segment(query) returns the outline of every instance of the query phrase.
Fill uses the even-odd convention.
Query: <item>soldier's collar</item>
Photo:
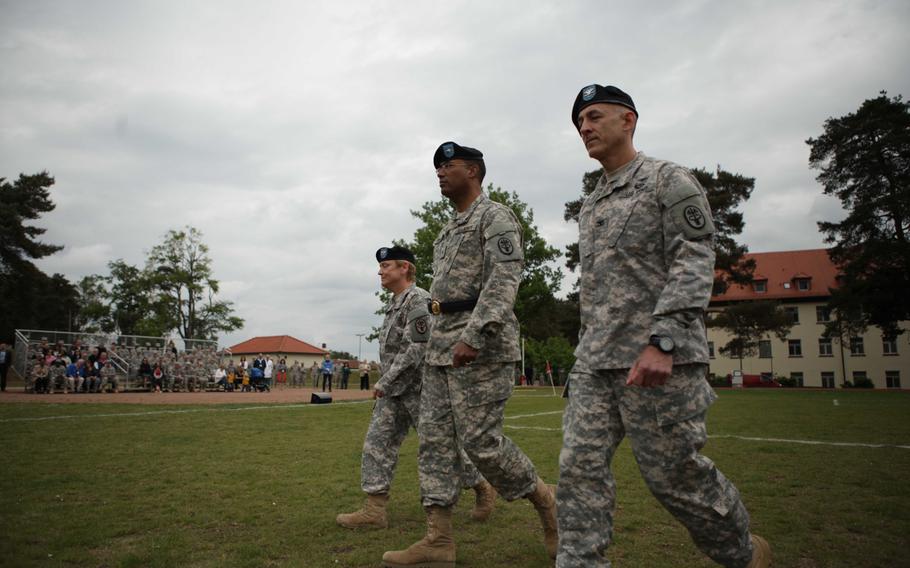
[[[623,166],[612,174],[604,174],[601,179],[603,194],[605,196],[610,194],[617,189],[623,187],[628,184],[630,180],[637,172],[643,164],[645,157],[644,153],[639,151],[633,160]]]
[[[416,283],[412,283],[409,287],[405,289],[398,295],[393,297],[390,301],[388,307],[389,310],[398,308],[403,304],[406,299],[413,291],[416,286]]]
[[[482,192],[480,194],[465,211],[457,213],[455,219],[456,224],[461,225],[465,224],[469,219],[480,203],[484,202],[489,198]]]

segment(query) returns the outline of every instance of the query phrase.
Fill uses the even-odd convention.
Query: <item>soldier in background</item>
[[[766,568],[770,563],[770,549],[765,541],[749,532],[749,516],[734,485],[699,451],[706,442],[705,414],[716,396],[706,380],[709,359],[704,322],[714,276],[713,224],[705,192],[689,171],[673,163],[652,159],[635,150],[632,140],[639,116],[631,97],[614,86],[589,85],[578,92],[571,116],[589,155],[601,163],[605,173],[580,209],[579,228],[581,333],[574,367],[567,382],[568,402],[564,416],[558,499],[560,537],[557,567],[610,567],[605,554],[612,537],[615,484],[609,465],[622,439],[627,435],[644,480],[653,494],[688,530],[697,547],[719,564],[733,568]]]
[[[426,364],[421,400],[419,462],[422,501],[427,511],[427,535],[406,550],[385,552],[383,566],[454,566],[455,548],[451,522],[452,509],[460,493],[458,467],[460,446],[490,484],[508,501],[527,497],[539,514],[544,530],[544,541],[549,556],[555,557],[557,542],[556,507],[552,488],[541,480],[529,458],[502,431],[505,405],[512,392],[515,363],[519,360],[518,323],[513,308],[523,268],[523,250],[520,224],[511,209],[488,198],[481,189],[486,169],[481,151],[446,141],[437,149],[433,159],[442,194],[450,200],[458,214],[443,228],[434,244],[432,296],[433,325],[426,350]]]
[[[416,276],[415,257],[409,249],[397,247],[381,247],[376,253],[381,285],[394,294],[385,311],[385,316],[379,337],[382,374],[373,391],[376,402],[362,452],[361,487],[368,497],[363,508],[353,513],[338,515],[336,519],[339,525],[349,528],[384,528],[388,526],[386,507],[401,445],[412,426],[419,429],[420,399],[424,352],[429,333],[427,302],[430,294],[413,283]],[[460,469],[461,488],[473,488],[477,494],[472,516],[475,520],[484,521],[491,515],[497,493],[462,453]]]
[[[106,387],[110,384],[110,392],[118,393],[119,385],[116,370],[111,360],[104,358],[99,362],[99,373],[101,380],[101,384],[99,388],[99,392],[104,392]]]

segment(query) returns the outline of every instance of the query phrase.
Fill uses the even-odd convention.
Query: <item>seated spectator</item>
[[[66,359],[64,355],[55,359],[49,369],[49,392],[53,393],[58,388],[63,388],[64,393],[66,389],[65,378],[65,373],[68,361]]]
[[[162,392],[162,388],[164,379],[164,372],[159,362],[156,362],[155,366],[152,372],[152,378],[154,386],[154,392],[158,393]]]
[[[119,384],[118,382],[116,370],[112,361],[106,359],[105,355],[102,355],[102,360],[98,362],[100,367],[99,372],[101,382],[99,386],[99,392],[104,392],[106,387],[110,384],[110,392],[117,393]]]
[[[44,357],[40,357],[37,363],[32,369],[29,384],[26,385],[26,392],[30,391],[36,393],[50,393],[49,386],[49,369]]]
[[[250,375],[242,368],[244,367],[239,367],[237,377],[241,384],[241,392],[251,392],[250,383]]]
[[[100,392],[101,379],[98,367],[96,362],[92,362],[89,358],[84,367],[84,375],[85,381],[84,385],[87,392],[91,393]]]
[[[74,363],[70,363],[66,368],[64,392],[70,391],[71,392],[78,392],[81,388],[84,380],[80,373],[80,368],[84,365],[84,361],[80,359]]]
[[[223,365],[219,365],[218,369],[216,369],[213,375],[213,379],[218,386],[222,387],[224,391],[228,390],[227,372],[225,370]]]
[[[153,383],[153,369],[147,357],[143,357],[138,369],[138,377],[142,382],[143,388],[152,389]]]

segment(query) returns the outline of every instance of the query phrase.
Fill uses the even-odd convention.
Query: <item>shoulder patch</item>
[[[426,303],[413,308],[408,313],[407,320],[411,341],[417,343],[424,343],[428,341],[430,333],[430,318]]]
[[[713,234],[715,230],[712,218],[705,199],[700,195],[694,195],[680,201],[671,207],[668,212],[671,219],[687,240],[692,240]]]
[[[521,227],[513,212],[504,206],[493,211],[492,219],[483,231],[487,251],[492,254],[494,261],[499,262],[523,259],[523,250],[521,238]]]

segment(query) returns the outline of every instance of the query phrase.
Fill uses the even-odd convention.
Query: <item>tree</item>
[[[726,171],[718,165],[715,172],[699,168],[690,170],[705,190],[715,225],[714,246],[716,257],[715,265],[718,270],[714,288],[716,294],[726,290],[731,283],[747,284],[751,281],[755,265],[754,260],[745,258],[748,248],[736,242],[735,237],[741,234],[745,225],[742,213],[738,210],[741,204],[748,200],[754,188],[754,179]],[[565,203],[564,217],[566,221],[578,222],[578,217],[585,197],[592,193],[603,174],[603,168],[584,173],[582,184],[582,197]],[[575,270],[579,262],[578,242],[566,246],[566,265],[571,271]]]
[[[733,304],[720,311],[714,312],[708,320],[708,326],[724,329],[732,336],[731,340],[718,349],[721,353],[739,360],[741,370],[743,358],[755,355],[759,341],[771,335],[778,337],[781,341],[785,340],[794,322],[792,316],[783,311],[778,302],[771,300],[750,301]]]
[[[111,310],[108,300],[109,293],[105,287],[105,279],[97,275],[91,275],[82,278],[77,284],[78,302],[79,309],[75,318],[75,327],[80,331],[92,333],[114,331],[115,325],[111,315]]]
[[[824,221],[817,223],[827,243],[834,245],[828,253],[841,272],[837,289],[833,289],[829,304],[837,316],[827,328],[831,334],[837,333],[833,327],[847,323],[858,332],[871,325],[880,326],[887,336],[901,335],[899,322],[910,319],[910,299],[906,292],[910,286],[910,244],[907,239],[910,228],[910,103],[904,102],[900,95],[889,98],[883,90],[878,97],[865,100],[856,112],[825,121],[823,135],[805,141],[810,147],[809,166],[820,171],[817,179],[822,185],[824,194],[837,197],[848,214],[840,222]]]
[[[46,172],[32,175],[20,174],[18,180],[11,184],[4,178],[0,178],[0,268],[15,269],[30,259],[39,259],[61,250],[62,246],[43,243],[36,239],[47,231],[42,228],[26,225],[27,221],[36,220],[41,214],[54,210],[55,204],[50,200],[49,189],[56,181]]]
[[[0,339],[12,340],[15,328],[45,329],[70,329],[72,317],[77,313],[76,290],[62,274],[46,275],[31,262],[62,250],[62,246],[42,242],[37,239],[45,233],[45,229],[27,224],[55,208],[48,189],[54,184],[54,179],[46,172],[32,175],[21,174],[15,182],[11,183],[0,177],[0,315]]]
[[[515,194],[489,184],[485,191],[490,199],[510,207],[521,224],[525,256],[522,279],[516,299],[515,312],[519,320],[523,334],[544,339],[552,333],[552,323],[548,316],[557,304],[555,294],[560,288],[561,271],[551,265],[560,255],[559,250],[547,244],[534,223],[534,212]],[[411,210],[412,215],[423,223],[416,231],[412,242],[396,240],[395,244],[408,247],[414,254],[417,264],[416,284],[420,287],[429,290],[432,283],[433,243],[443,228],[455,214],[454,208],[447,199],[424,203],[419,210]],[[387,292],[379,294],[384,305],[388,300],[389,296]],[[374,330],[369,339],[377,337],[378,333]]]
[[[526,343],[526,362],[539,373],[545,372],[547,361],[551,364],[553,371],[553,379],[556,384],[560,384],[560,377],[568,373],[575,361],[573,345],[564,336],[554,335],[542,340],[529,338]],[[547,380],[535,374],[535,378],[540,379],[546,384]]]
[[[232,315],[232,302],[217,301],[213,298],[219,291],[219,282],[213,278],[208,248],[202,241],[202,233],[191,227],[179,231],[171,230],[165,235],[164,242],[151,249],[146,264],[146,272],[153,289],[158,295],[154,300],[163,306],[162,314],[169,329],[176,329],[183,339],[215,339],[218,331],[231,331],[243,327],[243,319]]]

